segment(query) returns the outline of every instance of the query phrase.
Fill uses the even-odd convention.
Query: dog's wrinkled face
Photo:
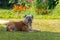
[[[32,23],[33,17],[33,15],[25,15],[24,17],[25,19],[24,20],[29,23]]]

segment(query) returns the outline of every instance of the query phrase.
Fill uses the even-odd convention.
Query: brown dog
[[[7,23],[7,31],[11,32],[14,31],[21,31],[30,32],[28,31],[32,30],[32,22],[33,16],[29,16],[25,15],[24,20],[19,22],[11,22]]]
[[[24,31],[28,32],[29,30],[28,24],[23,22],[24,21],[19,21],[21,22],[13,22],[7,23],[7,31],[11,31],[9,32],[14,31]]]

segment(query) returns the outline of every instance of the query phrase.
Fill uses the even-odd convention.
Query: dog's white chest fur
[[[32,23],[28,24],[29,30],[32,30],[32,24],[30,24]]]

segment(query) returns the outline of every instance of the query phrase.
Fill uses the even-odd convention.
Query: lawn
[[[33,22],[33,29],[40,30],[40,32],[19,32],[21,31],[17,32],[7,32],[5,27],[7,26],[3,25],[0,25],[0,40],[60,40],[60,20],[46,20],[34,19]],[[16,19],[12,20],[13,21],[20,21],[18,20],[14,20]],[[11,21],[11,20],[10,19],[10,21]]]
[[[60,4],[59,4],[54,8],[56,9],[52,9],[50,13],[43,15],[36,13],[35,9],[34,8],[33,6],[30,10],[23,11],[21,12],[17,12],[11,9],[0,9],[0,19],[14,19],[11,21],[15,21],[16,18],[17,20],[16,21],[20,20],[21,19],[22,19],[25,14],[32,14],[34,16],[33,25],[33,29],[36,29],[41,31],[39,32],[19,32],[21,31],[17,32],[7,32],[5,26],[6,25],[0,25],[0,40],[60,40]],[[47,21],[47,19],[48,19],[48,20]]]
[[[54,32],[44,32],[46,31],[38,32],[7,32],[5,31],[6,29],[2,27],[1,29],[0,27],[0,40],[60,40],[60,33]]]

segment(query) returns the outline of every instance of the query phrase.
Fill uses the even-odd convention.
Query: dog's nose
[[[31,19],[28,19],[28,21],[31,21]]]

